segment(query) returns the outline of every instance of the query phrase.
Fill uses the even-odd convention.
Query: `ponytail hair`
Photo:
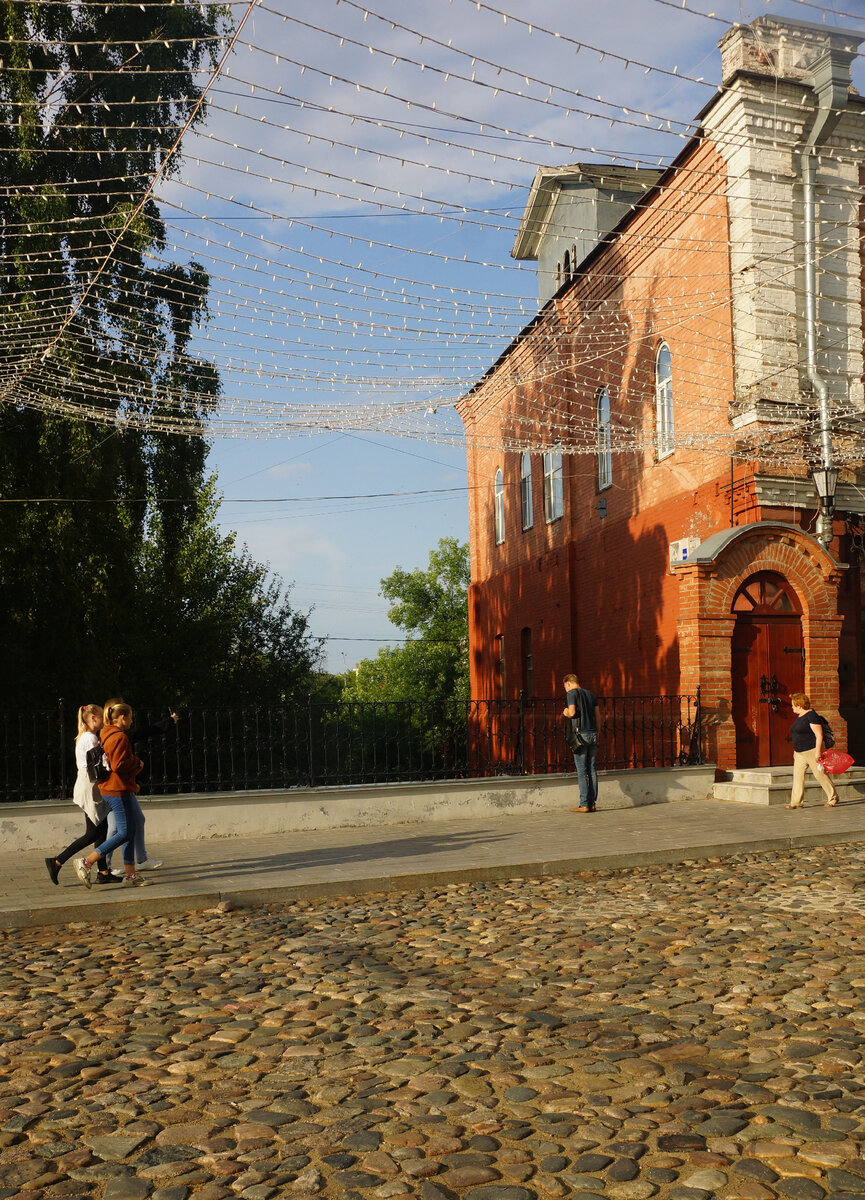
[[[96,704],[86,704],[79,707],[77,711],[77,725],[76,742],[84,732],[90,732],[86,723],[87,716],[92,715],[103,715],[103,708]]]
[[[108,700],[104,707],[104,713],[105,723],[109,725],[115,725],[117,716],[126,715],[132,716],[132,707],[120,699]]]

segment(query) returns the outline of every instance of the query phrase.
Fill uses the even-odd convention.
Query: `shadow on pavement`
[[[165,878],[178,879],[206,871],[216,874],[246,874],[289,870],[309,866],[317,868],[425,856],[462,852],[469,847],[510,840],[506,833],[481,830],[472,830],[439,835],[429,834],[342,846],[316,847],[303,851],[289,851],[264,856],[217,859],[185,865],[169,866],[165,868]],[[149,875],[151,882],[157,882],[164,872],[160,871]]]

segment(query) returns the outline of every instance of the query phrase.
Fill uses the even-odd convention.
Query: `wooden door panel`
[[[731,647],[732,703],[737,746],[737,765],[744,767],[788,764],[792,759],[792,746],[789,731],[793,718],[789,695],[804,688],[804,662],[800,602],[785,579],[773,572],[757,572],[740,586],[733,600],[732,610],[736,617]]]
[[[767,634],[768,670],[774,704],[769,706],[770,765],[781,765],[791,763],[793,751],[789,728],[794,718],[789,696],[804,689],[804,678],[803,643],[800,619],[771,619],[766,620]]]
[[[760,697],[759,679],[761,672],[760,666],[766,659],[765,639],[759,624],[737,619],[731,644],[732,710],[736,736],[736,766],[744,768],[760,766],[761,745],[765,743],[768,749],[768,718],[765,712],[760,712],[767,707],[759,703]]]

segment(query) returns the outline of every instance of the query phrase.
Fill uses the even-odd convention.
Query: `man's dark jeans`
[[[597,761],[598,749],[597,742],[589,745],[584,753],[574,753],[574,759],[577,772],[581,799],[581,805],[593,809],[596,805],[598,790]]]

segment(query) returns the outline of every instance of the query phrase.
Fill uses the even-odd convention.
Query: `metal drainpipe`
[[[848,103],[853,54],[837,49],[829,49],[813,65],[811,70],[818,107],[813,124],[800,153],[804,203],[806,352],[807,376],[818,398],[820,443],[823,468],[831,468],[834,464],[834,457],[828,388],[817,367],[816,290],[816,225],[815,200],[816,149],[824,143],[834,129]],[[821,508],[817,526],[817,539],[827,548],[832,539],[832,515],[830,509]]]

